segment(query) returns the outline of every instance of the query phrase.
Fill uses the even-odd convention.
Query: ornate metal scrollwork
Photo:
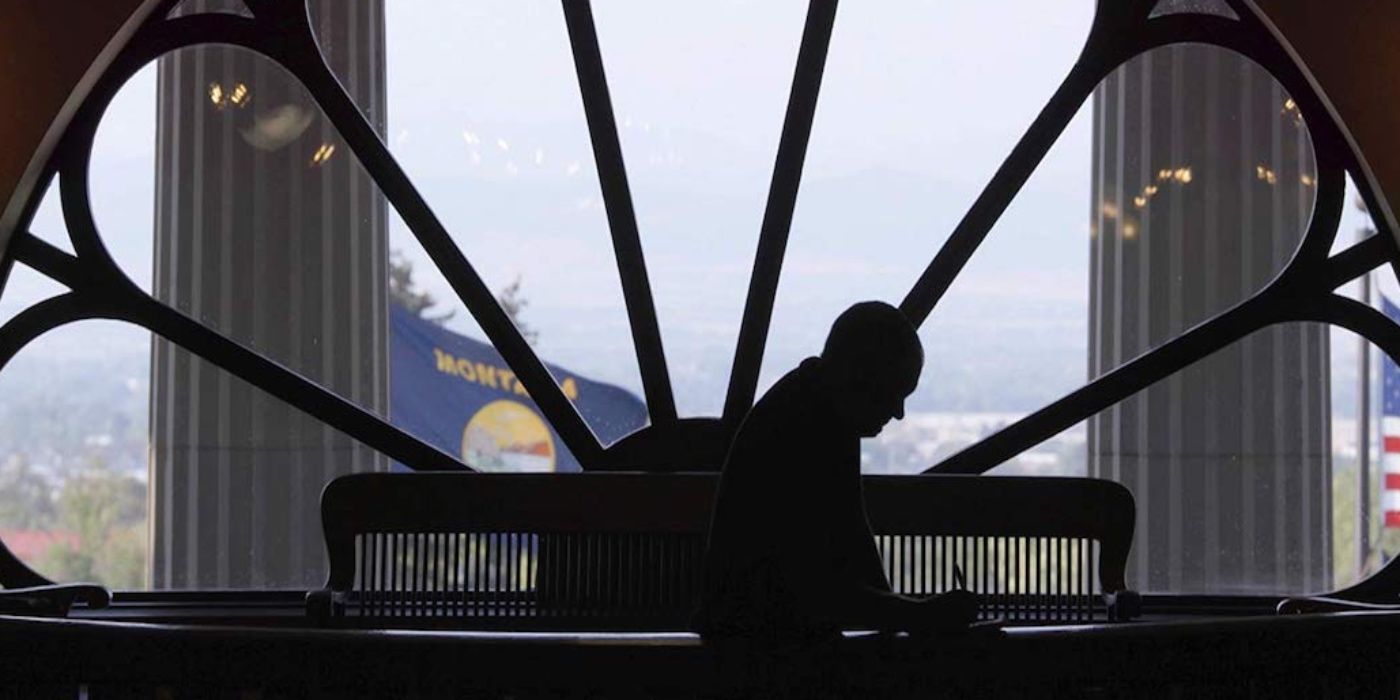
[[[609,448],[600,444],[325,62],[303,3],[246,0],[250,16],[216,13],[170,18],[176,0],[167,0],[129,42],[89,95],[55,153],[46,177],[59,179],[64,216],[76,254],[69,254],[28,233],[18,233],[6,255],[70,287],[68,293],[35,305],[0,328],[0,369],[33,338],[74,320],[101,318],[126,321],[146,328],[408,466],[425,471],[470,467],[300,375],[158,301],[123,274],[101,240],[89,198],[88,181],[93,142],[101,117],[120,87],[142,66],[176,49],[204,44],[231,44],[265,55],[303,83],[586,470],[641,468],[665,464],[687,468],[714,463],[753,401],[836,14],[837,0],[811,0],[767,200],[722,418],[678,419],[589,0],[562,1],[652,425]],[[1336,288],[1383,264],[1400,265],[1400,251],[1391,230],[1329,258],[1342,213],[1347,172],[1358,170],[1358,158],[1303,74],[1250,7],[1237,0],[1227,2],[1237,18],[1213,14],[1155,14],[1156,0],[1099,0],[1089,37],[1077,62],[904,299],[901,308],[919,325],[926,319],[1098,84],[1125,61],[1157,47],[1188,42],[1227,48],[1264,66],[1294,98],[1313,135],[1318,176],[1316,205],[1302,244],[1282,273],[1257,294],[940,463],[930,472],[979,474],[1252,332],[1280,322],[1317,321],[1341,326],[1363,336],[1400,362],[1400,328],[1372,308],[1335,294]],[[1392,564],[1357,593],[1395,592],[1400,570]],[[36,580],[16,570],[0,572],[0,583]],[[1377,197],[1358,179],[1368,203]]]

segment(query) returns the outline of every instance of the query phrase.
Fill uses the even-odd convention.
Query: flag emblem
[[[484,471],[533,472],[550,472],[555,470],[555,449],[552,436],[542,418],[529,408],[514,400],[502,399],[487,404],[473,415],[463,431],[462,446],[462,458],[465,463]]]

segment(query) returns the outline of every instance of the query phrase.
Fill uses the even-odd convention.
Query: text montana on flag
[[[390,417],[393,424],[482,471],[579,471],[580,467],[501,356],[491,345],[456,333],[417,316],[398,305],[390,305]],[[588,379],[559,366],[546,364],[566,396],[605,446],[643,427],[648,419],[645,404],[625,388]]]

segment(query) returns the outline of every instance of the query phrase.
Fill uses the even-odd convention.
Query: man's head
[[[889,420],[903,418],[905,398],[915,389],[923,363],[923,349],[915,329],[902,312],[887,303],[872,301],[855,304],[836,319],[826,341],[822,356],[824,371],[835,409],[850,427],[864,437],[876,436]]]

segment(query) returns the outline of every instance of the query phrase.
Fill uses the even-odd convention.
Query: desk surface
[[[713,687],[750,686],[757,678],[834,676],[859,685],[914,687],[1096,687],[1182,682],[1182,678],[1230,681],[1268,679],[1286,683],[1347,682],[1383,678],[1392,690],[1400,660],[1400,613],[1365,612],[1307,616],[1207,618],[1128,623],[1008,628],[999,632],[934,638],[854,633],[838,643],[783,649],[708,644],[688,633],[642,634],[314,629],[287,626],[179,624],[0,618],[0,676],[47,683],[203,685],[338,688],[401,687],[470,688],[572,693],[641,690],[660,696],[689,696]]]

